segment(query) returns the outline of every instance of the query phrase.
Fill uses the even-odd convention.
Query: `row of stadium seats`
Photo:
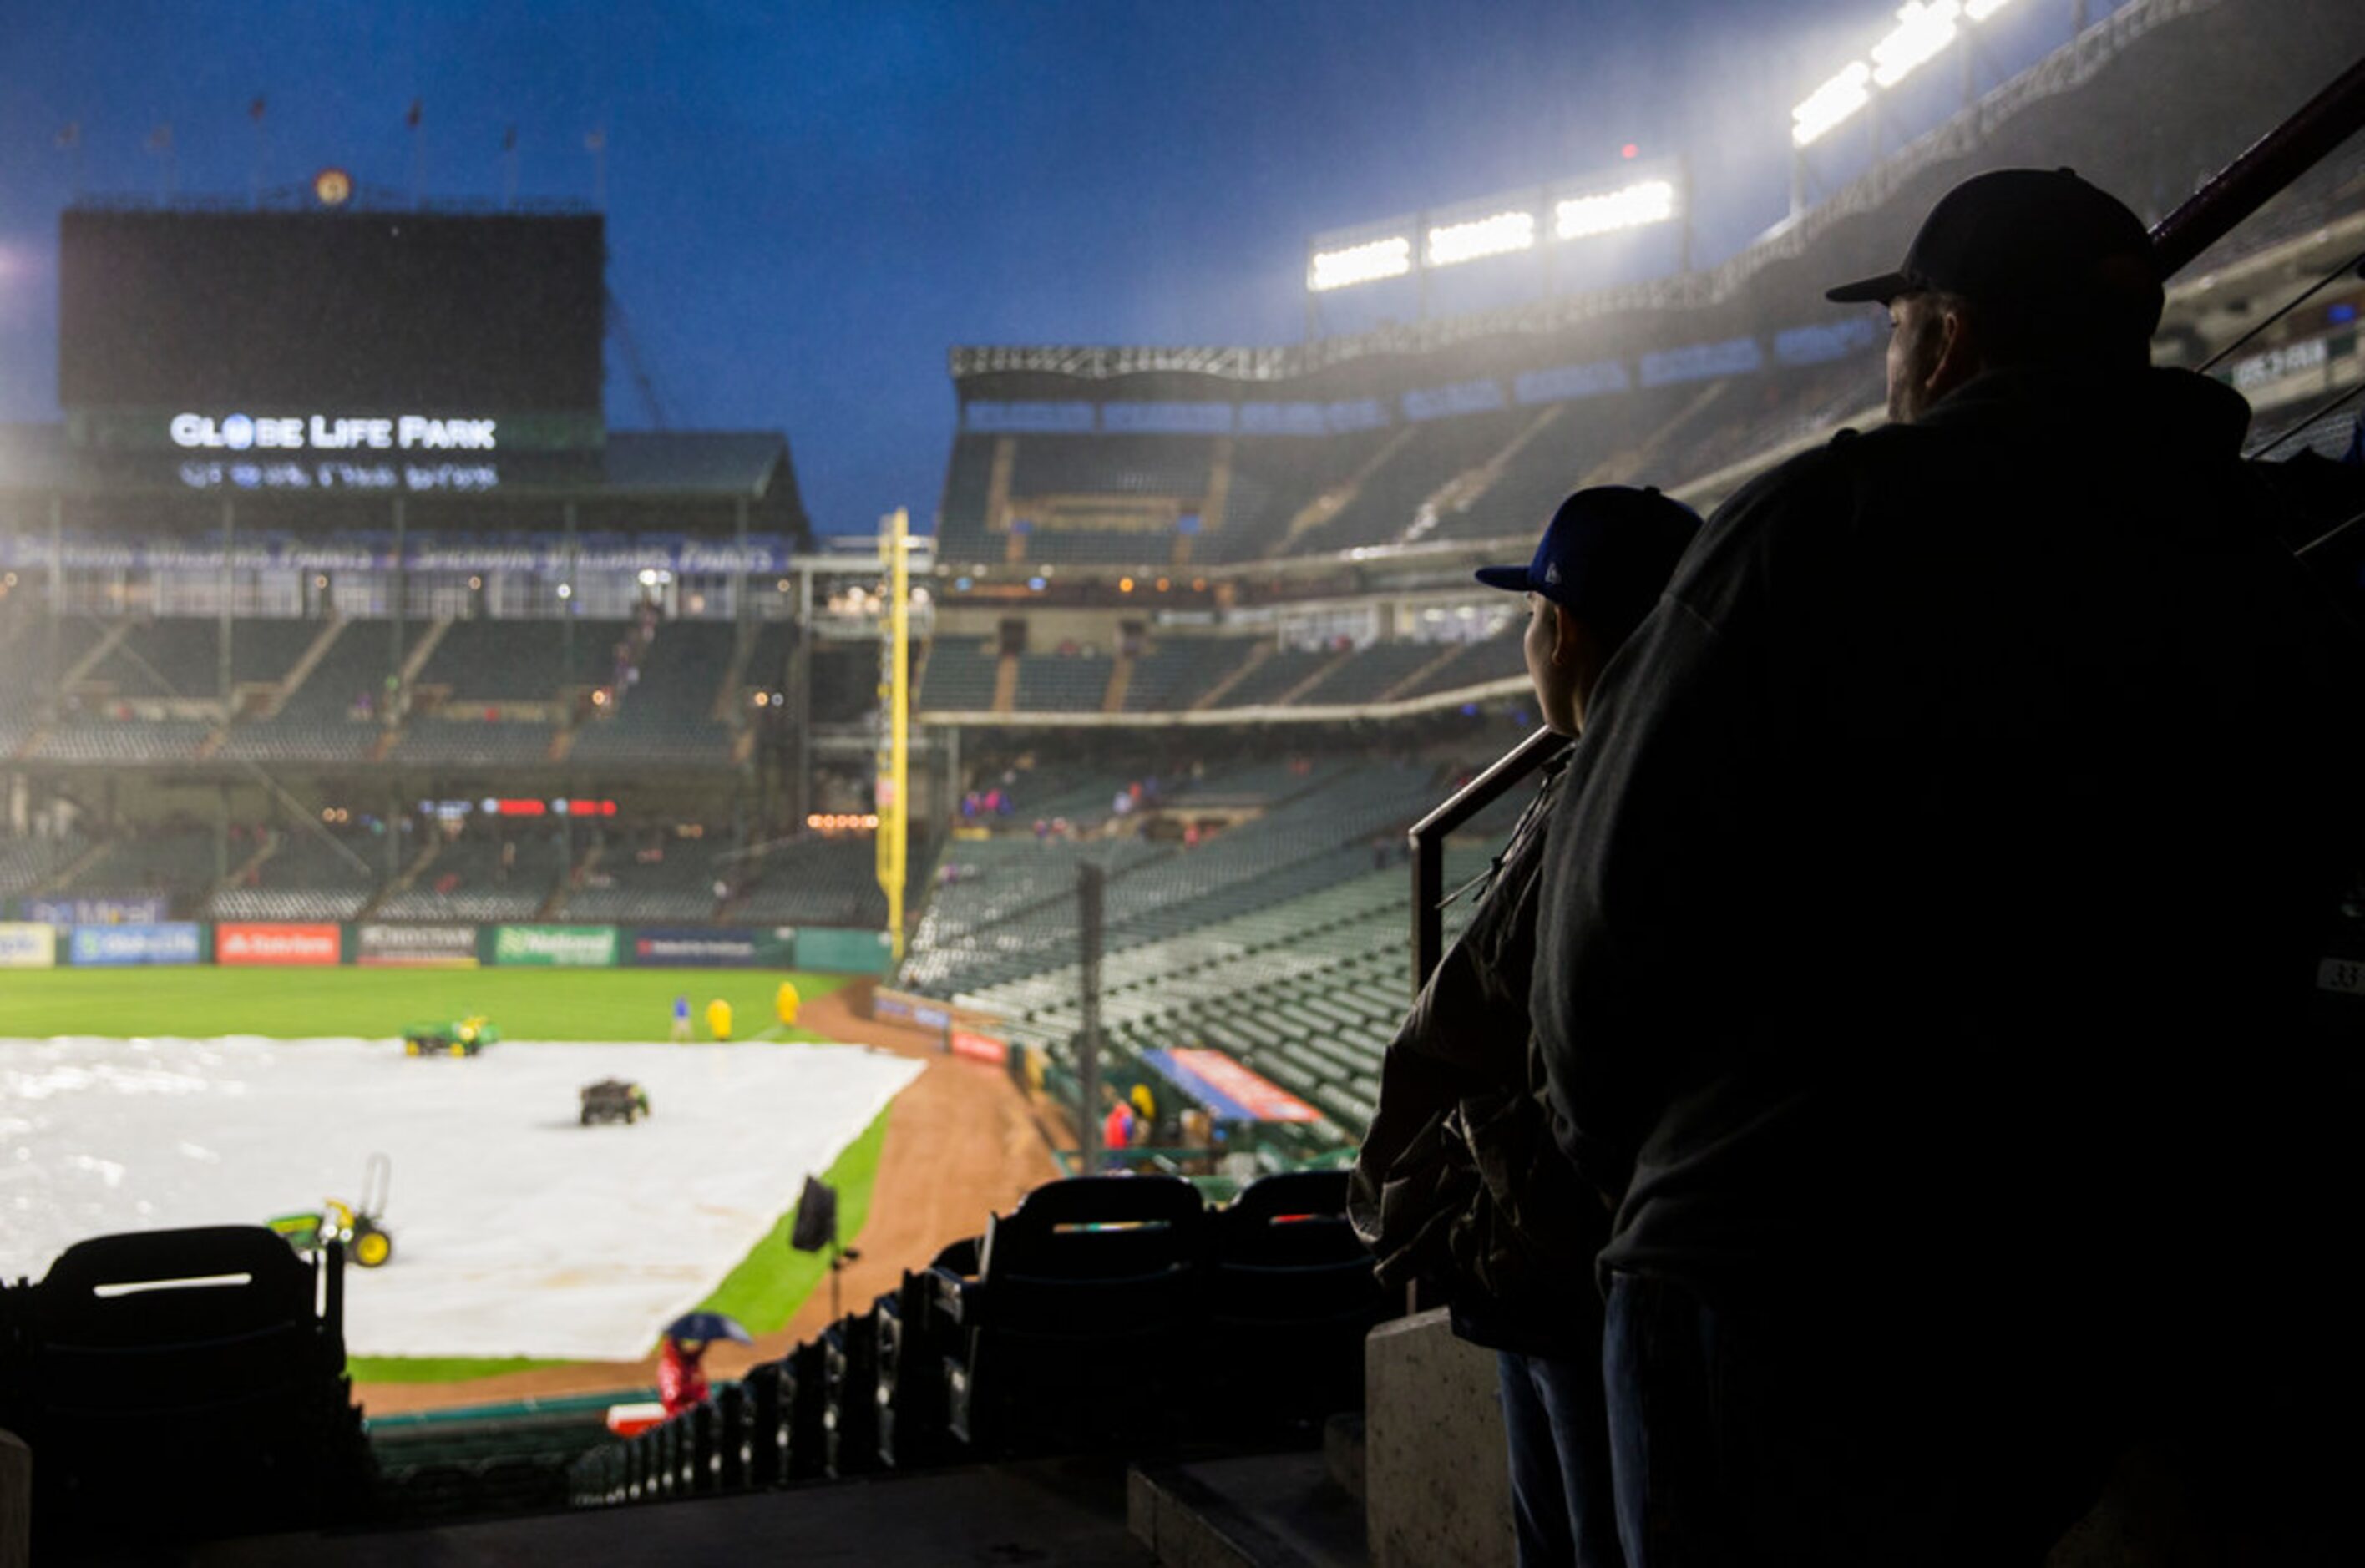
[[[387,673],[394,653],[390,622],[241,619],[232,638],[232,681],[250,700],[249,712],[229,726],[192,716],[160,718],[129,703],[219,699],[220,624],[215,618],[106,621],[73,615],[58,623],[54,650],[45,617],[12,616],[0,630],[45,678],[17,685],[0,703],[0,755],[87,764],[174,762],[218,755],[226,760],[286,763],[354,763],[375,755],[385,742]],[[403,727],[389,759],[441,767],[512,767],[551,760],[566,711],[524,722],[502,716],[505,703],[552,704],[569,691],[625,680],[597,720],[574,732],[575,755],[588,763],[728,763],[732,732],[712,713],[733,659],[734,628],[719,621],[663,623],[644,648],[630,638],[626,622],[575,622],[571,653],[561,622],[458,620],[443,625],[413,687],[425,710]],[[279,691],[324,637],[318,659],[287,691]],[[869,682],[842,719],[857,717],[869,700]],[[617,645],[635,647],[638,656],[620,666]]]
[[[1319,1110],[1331,1129],[1318,1141],[1351,1143],[1362,1137],[1376,1105],[1381,1057],[1405,1015],[1410,999],[1409,877],[1399,868],[1373,872],[1178,936],[1111,954],[1103,964],[1101,1010],[1104,1073],[1153,1084],[1161,1101],[1183,1092],[1144,1059],[1152,1051],[1191,1048],[1218,1049]],[[965,995],[962,1002],[997,1017],[1012,1040],[1043,1049],[1053,1067],[1071,1067],[1083,1017],[1078,968],[1065,964]],[[1448,850],[1445,886],[1456,888],[1485,869],[1489,852],[1481,846]],[[1469,899],[1447,906],[1448,935],[1466,922]]]
[[[1494,636],[1469,642],[1385,641],[1348,648],[1280,648],[1269,638],[1209,636],[1171,639],[1133,660],[1120,711],[1135,713],[1272,705],[1312,706],[1355,705],[1427,696],[1517,678],[1525,672],[1519,641],[1524,623],[1516,620]],[[1108,655],[1012,655],[1015,676],[1012,712],[1103,711],[1117,663]],[[1002,658],[968,640],[939,640],[934,645],[924,668],[917,705],[927,712],[989,711],[994,705]]]
[[[1299,792],[1187,849],[1122,837],[1082,846],[1022,840],[960,844],[923,918],[903,972],[905,985],[931,995],[961,996],[1059,964],[1074,954],[1077,937],[1076,865],[1087,857],[1105,870],[1104,939],[1111,951],[1179,935],[1229,916],[1334,885],[1370,867],[1373,844],[1385,842],[1437,798],[1431,770],[1384,764],[1317,774],[1295,781]]]
[[[1533,534],[1560,498],[1583,484],[1629,482],[1673,487],[1713,472],[1732,458],[1879,404],[1881,369],[1867,334],[1834,361],[1426,420],[1378,431],[1291,436],[1212,436],[1092,433],[962,434],[951,456],[938,552],[947,562],[1165,565],[1232,563],[1436,541],[1520,538]],[[1190,532],[1143,532],[1134,516],[1142,497],[1161,498]],[[1095,498],[1135,525],[1090,529]],[[1006,474],[1006,494],[992,493],[996,469]]]
[[[55,836],[0,836],[0,897],[29,893],[55,879],[89,850],[89,844],[79,834],[71,833]]]
[[[1344,1217],[1345,1172],[1331,1170],[1267,1176],[1212,1210],[1191,1184],[1174,1177],[1078,1176],[1038,1187],[978,1238],[952,1244],[871,1305],[636,1439],[588,1452],[570,1471],[570,1494],[577,1506],[599,1507],[991,1458],[1165,1449],[1190,1438],[1256,1439],[1305,1430],[1333,1413],[1362,1408],[1362,1337],[1394,1311]]]
[[[742,859],[694,841],[667,839],[658,850],[600,834],[582,844],[570,878],[566,847],[554,829],[401,843],[398,870],[409,885],[388,884],[387,843],[378,827],[305,825],[299,829],[233,829],[224,874],[212,827],[166,827],[94,842],[78,835],[0,837],[0,899],[39,892],[83,899],[160,897],[175,914],[213,920],[343,922],[370,914],[386,921],[519,921],[545,913],[574,922],[689,924],[724,919],[754,924],[879,929],[885,922],[885,899],[876,882],[874,845],[868,839],[806,838],[786,841]],[[924,838],[913,848],[914,866],[929,864]]]

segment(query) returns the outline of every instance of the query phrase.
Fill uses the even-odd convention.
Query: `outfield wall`
[[[784,969],[877,976],[892,968],[891,942],[884,932],[832,928],[633,926],[610,924],[203,922],[145,921],[74,924],[34,918],[0,922],[0,969],[215,965],[244,967],[376,967],[699,968]]]

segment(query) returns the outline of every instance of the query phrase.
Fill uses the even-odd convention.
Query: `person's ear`
[[[1554,667],[1566,668],[1577,655],[1579,633],[1576,619],[1568,608],[1555,601],[1548,601],[1551,606],[1554,622],[1554,633],[1551,659]]]
[[[1933,401],[1973,378],[1984,366],[1984,346],[1975,317],[1958,306],[1950,306],[1940,311],[1937,328],[1940,343],[1923,386]]]

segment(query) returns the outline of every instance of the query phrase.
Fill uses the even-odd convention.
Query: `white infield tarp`
[[[397,1252],[383,1269],[348,1271],[347,1339],[352,1354],[626,1360],[647,1353],[666,1321],[700,1302],[792,1205],[806,1173],[820,1174],[919,1070],[919,1063],[857,1047],[504,1043],[469,1059],[405,1058],[398,1041],[225,1039],[0,1039],[0,1276],[38,1278],[73,1241],[120,1231],[263,1220],[334,1198],[355,1203],[370,1153],[391,1157],[391,1197],[384,1218]],[[611,1075],[643,1084],[655,1114],[636,1125],[578,1126],[578,1088]]]

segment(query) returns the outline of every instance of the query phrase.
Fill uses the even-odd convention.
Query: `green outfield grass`
[[[808,1298],[824,1282],[827,1263],[824,1255],[797,1252],[787,1246],[795,1214],[794,1207],[779,1216],[771,1231],[697,1307],[726,1314],[757,1335],[783,1329]],[[527,1359],[352,1357],[348,1362],[348,1372],[356,1383],[452,1383],[566,1363]],[[822,1179],[838,1191],[840,1244],[852,1248],[866,1224],[890,1114],[884,1111],[838,1157]]]
[[[803,1028],[781,1029],[775,1019],[773,998],[782,979],[792,980],[807,1003],[846,984],[849,977],[775,970],[507,968],[445,969],[342,967],[269,969],[192,967],[12,970],[0,987],[0,1037],[39,1038],[62,1035],[205,1037],[237,1034],[285,1038],[324,1036],[393,1037],[409,1024],[484,1014],[508,1039],[650,1041],[667,1038],[674,996],[690,996],[696,1038],[706,1040],[706,1002],[719,996],[732,1005],[736,1037],[813,1041],[823,1037]]]

